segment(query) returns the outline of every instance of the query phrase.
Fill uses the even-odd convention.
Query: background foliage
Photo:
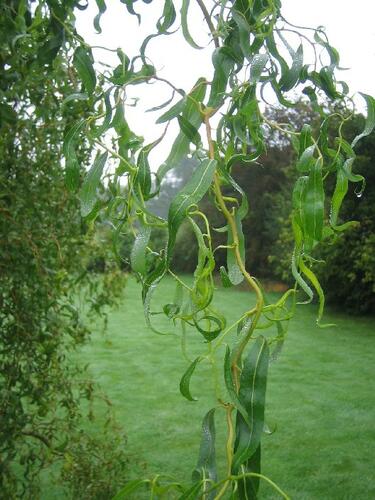
[[[358,193],[358,189],[351,187],[343,204],[341,215],[341,222],[350,219],[358,222],[346,231],[337,233],[333,239],[326,245],[321,245],[315,249],[314,256],[318,261],[316,268],[317,275],[326,293],[327,302],[332,305],[346,312],[357,314],[373,314],[375,310],[374,294],[375,290],[375,268],[372,251],[375,231],[374,202],[375,182],[373,169],[375,137],[373,133],[359,143],[357,150],[356,170],[364,174],[366,181],[366,187],[363,193]],[[291,283],[290,264],[290,253],[293,243],[290,231],[291,223],[289,216],[291,203],[288,191],[293,182],[295,176],[293,166],[288,165],[285,171],[285,176],[281,190],[271,195],[274,209],[267,212],[274,215],[271,221],[272,233],[274,238],[266,254],[271,275],[287,283]],[[363,126],[363,117],[358,114],[350,121],[345,124],[345,131],[348,137],[354,138],[359,132]],[[286,147],[293,158],[294,153],[291,143]],[[312,123],[314,116],[311,110],[307,120]],[[328,196],[326,201],[327,207],[332,199]],[[304,116],[302,111],[300,117]]]
[[[67,495],[70,489],[75,498],[87,498],[89,489],[91,498],[102,498],[122,485],[127,465],[123,437],[120,450],[116,442],[121,436],[115,429],[110,411],[107,416],[107,428],[102,427],[102,436],[90,436],[83,428],[93,415],[90,409],[97,392],[82,366],[76,365],[71,358],[72,351],[89,339],[90,327],[87,318],[104,321],[108,307],[116,304],[122,293],[125,277],[118,269],[110,252],[108,242],[99,241],[80,217],[78,197],[67,190],[61,162],[63,132],[76,117],[88,114],[84,103],[67,104],[61,107],[61,102],[74,85],[74,70],[68,67],[63,53],[48,61],[48,47],[56,55],[60,48],[48,40],[56,25],[37,8],[33,16],[23,1],[3,2],[0,9],[0,209],[1,213],[0,284],[0,395],[1,434],[0,441],[0,491],[3,498],[37,497],[41,470],[52,464],[59,464]],[[108,266],[104,275],[89,272],[90,264],[96,255],[105,254]],[[79,152],[82,174],[89,158],[84,143]],[[92,403],[83,407],[82,400]],[[116,462],[113,455],[118,447]]]

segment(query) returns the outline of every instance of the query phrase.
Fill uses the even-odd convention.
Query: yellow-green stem
[[[237,390],[239,389],[239,374],[240,370],[239,366],[243,352],[250,339],[262,312],[264,301],[262,291],[256,282],[247,271],[240,252],[239,236],[236,223],[233,215],[229,210],[222,195],[219,175],[215,171],[214,180],[214,190],[217,202],[232,232],[234,251],[237,264],[249,286],[255,292],[257,297],[256,310],[250,330],[239,343],[233,356],[232,363],[232,371],[234,380]],[[209,157],[214,160],[215,154],[211,128],[208,115],[205,115],[205,122],[209,151]]]
[[[232,464],[233,458],[233,451],[234,431],[232,419],[232,412],[234,408],[233,405],[227,405],[226,409],[227,413],[227,425],[228,433],[226,445],[227,463],[227,473],[228,479],[231,475]],[[230,483],[230,478],[224,484],[219,493],[215,496],[215,500],[218,500],[223,497]]]

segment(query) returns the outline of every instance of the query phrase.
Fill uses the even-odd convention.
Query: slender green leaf
[[[183,112],[185,107],[186,107],[187,102],[187,98],[183,98],[175,104],[167,111],[156,120],[156,123],[159,124],[169,121],[176,117]]]
[[[188,368],[182,377],[180,381],[180,386],[179,384],[181,394],[187,399],[190,401],[197,401],[197,399],[192,396],[190,392],[190,381],[193,373],[197,365],[201,359],[200,357],[197,357],[189,366]]]
[[[79,184],[80,174],[80,168],[76,154],[75,148],[80,133],[84,127],[86,123],[86,121],[82,119],[74,124],[67,132],[64,138],[63,147],[63,153],[65,157],[65,174],[66,184],[68,188],[72,191],[78,188]]]
[[[285,60],[279,53],[275,42],[274,35],[271,33],[266,39],[266,43],[270,53],[278,62],[280,66],[282,75],[286,77],[286,76],[289,72],[289,67]]]
[[[186,136],[189,140],[192,143],[198,147],[201,142],[200,134],[199,133],[196,127],[193,126],[187,119],[182,116],[178,116],[178,122],[181,130]]]
[[[233,348],[231,356],[232,360],[234,359],[238,352],[238,348],[241,344],[244,338],[248,336],[253,324],[252,319],[253,318],[249,317],[241,320],[239,324],[237,326],[237,337],[234,345]]]
[[[238,265],[235,252],[233,236],[232,231],[230,226],[228,226],[228,237],[227,244],[229,248],[227,250],[227,262],[228,274],[229,278],[233,285],[238,285],[243,281],[244,277],[242,272]],[[245,252],[244,243],[245,243],[243,234],[241,218],[237,211],[235,217],[235,221],[238,235],[239,245],[239,251],[243,262],[245,262]]]
[[[237,215],[241,220],[247,215],[248,211],[248,200],[246,194],[241,187],[228,172],[226,169],[220,168],[220,174],[228,184],[229,184],[240,194],[242,199],[241,204],[237,211]],[[245,161],[242,155],[240,155],[239,161]],[[227,231],[227,226],[224,227],[223,232]],[[228,169],[229,167],[230,160],[228,163]],[[245,157],[248,158],[247,154]]]
[[[301,258],[299,264],[300,269],[306,277],[307,277],[314,287],[317,293],[319,302],[319,308],[318,312],[317,321],[318,326],[323,327],[330,327],[335,325],[329,324],[321,325],[320,322],[322,318],[324,310],[325,302],[325,298],[323,290],[317,277],[315,273],[311,269],[307,267]]]
[[[224,379],[227,391],[230,398],[235,407],[241,414],[248,426],[250,427],[250,423],[246,409],[243,405],[236,391],[236,390],[232,374],[231,365],[231,360],[230,349],[228,345],[227,347],[224,362]]]
[[[202,479],[201,481],[197,482],[194,484],[183,493],[179,498],[179,500],[195,500],[200,497],[198,495],[201,490],[204,483]]]
[[[310,303],[312,300],[314,295],[312,289],[306,282],[303,278],[300,271],[300,262],[302,259],[302,247],[303,235],[301,226],[297,220],[296,216],[297,215],[293,214],[292,221],[293,232],[295,240],[295,246],[292,255],[292,264],[291,268],[293,276],[298,284],[306,294],[308,298],[303,304]]]
[[[323,39],[319,32],[320,31],[315,31],[314,36],[315,41],[326,49],[327,53],[329,54],[331,66],[334,67],[339,65],[340,59],[338,51],[333,47],[329,44],[327,40]]]
[[[170,303],[163,306],[163,311],[166,316],[170,319],[174,319],[180,311],[180,308],[175,304]]]
[[[156,70],[154,66],[150,64],[145,63],[139,71],[132,74],[128,81],[128,84],[136,85],[141,84],[150,80],[150,78],[156,74]]]
[[[276,321],[277,332],[278,332],[276,337],[275,338],[276,344],[272,351],[270,355],[270,363],[273,362],[277,361],[281,352],[283,348],[287,331],[287,325],[285,326],[282,321]],[[293,304],[295,304],[295,298],[293,300]],[[295,293],[294,292],[294,297],[295,297]]]
[[[190,216],[189,221],[192,226],[195,235],[197,240],[198,248],[198,260],[196,268],[194,272],[195,281],[194,282],[193,288],[195,288],[198,281],[205,277],[213,271],[215,266],[215,262],[212,253],[211,249],[207,246],[202,232],[200,228]]]
[[[79,196],[81,203],[81,215],[86,218],[92,211],[96,203],[97,199],[96,192],[99,185],[103,170],[107,160],[108,153],[106,152],[97,156],[91,168],[87,174],[84,180],[80,191]]]
[[[145,111],[147,112],[151,112],[158,111],[164,108],[170,104],[173,100],[174,98],[175,92],[174,90],[170,98],[166,101],[161,104],[150,108]]]
[[[356,155],[351,145],[342,137],[336,139],[337,144],[338,144],[341,149],[349,158],[354,160],[354,159]]]
[[[157,285],[163,278],[167,270],[166,262],[163,257],[157,264],[153,270],[149,273],[148,273],[143,282],[142,293],[142,298],[145,318],[147,326],[153,330],[156,334],[161,334],[163,333],[155,329],[151,323],[151,309],[150,311],[152,297],[154,292]]]
[[[257,83],[260,79],[263,71],[270,57],[266,54],[258,54],[253,57],[251,61],[250,72],[250,78],[249,80],[251,84]]]
[[[150,144],[141,149],[138,156],[137,163],[138,170],[135,179],[135,184],[138,186],[142,193],[143,199],[147,200],[151,190],[152,185],[151,174],[151,170],[148,159],[148,156],[150,152]]]
[[[221,281],[224,288],[229,288],[232,286],[232,282],[231,282],[227,272],[224,266],[221,266],[219,270],[221,278]]]
[[[238,481],[238,500],[258,500],[258,492],[260,484],[260,476],[249,476]],[[260,474],[261,468],[261,446],[260,443],[258,447],[252,456],[242,465],[239,472],[243,474],[251,473]]]
[[[337,91],[334,79],[333,72],[332,68],[323,67],[319,73],[319,78],[318,85],[326,94],[329,99],[333,100],[337,99],[340,95]]]
[[[297,170],[301,172],[309,172],[316,162],[316,160],[314,157],[315,149],[316,149],[315,145],[313,145],[306,148],[298,159],[296,165]]]
[[[318,159],[312,167],[304,190],[303,209],[303,214],[304,231],[306,236],[311,242],[316,241],[320,241],[322,237],[324,214],[324,193],[322,173],[322,160]]]
[[[141,16],[137,13],[134,11],[133,4],[134,4],[136,0],[120,0],[121,3],[125,4],[127,11],[132,15],[136,16],[138,20],[139,25],[141,21]]]
[[[172,26],[176,18],[176,13],[173,2],[172,0],[165,0],[164,5],[162,16],[160,18],[157,22],[157,27],[158,33],[162,34],[166,34],[167,30]]]
[[[119,85],[124,85],[130,78],[133,73],[131,68],[129,68],[130,62],[129,57],[125,54],[120,47],[117,51],[117,55],[121,63],[113,70],[113,73],[110,79],[114,84]]]
[[[145,51],[148,44],[152,39],[157,37],[161,35],[169,35],[173,33],[167,31],[173,24],[176,18],[176,12],[172,0],[165,0],[164,3],[163,13],[156,23],[157,33],[147,36],[141,45],[140,52],[142,60],[146,61],[145,55]],[[145,3],[151,3],[152,0],[144,0]]]
[[[355,160],[354,156],[353,158],[350,158],[345,161],[342,167],[343,173],[345,174],[349,181],[356,183],[360,182],[362,183],[362,187],[359,193],[361,195],[365,187],[365,179],[362,175],[358,174],[354,174],[352,171],[352,167]]]
[[[214,291],[214,286],[212,274],[215,267],[215,262],[211,248],[207,246],[205,238],[200,228],[190,216],[189,221],[192,226],[194,232],[197,239],[198,249],[198,256],[196,268],[194,272],[194,282],[190,293],[190,297],[193,315],[192,317],[196,323],[198,331],[202,333],[208,341],[212,341],[225,326],[225,321],[218,317],[213,320],[214,331],[212,327],[212,320],[208,321],[209,328],[201,328],[199,324],[203,319],[197,319],[197,313],[207,308],[210,304],[212,300]],[[206,320],[205,326],[208,324]]]
[[[288,108],[292,108],[296,107],[294,103],[286,99],[285,98],[280,88],[280,87],[275,78],[274,78],[270,80],[270,82],[272,87],[280,104]]]
[[[293,201],[293,209],[295,216],[296,221],[302,230],[303,226],[304,195],[308,178],[307,176],[303,176],[298,178],[294,186],[292,199]]]
[[[129,494],[137,490],[142,486],[149,483],[150,481],[146,479],[138,479],[136,480],[128,481],[124,488],[123,488],[111,499],[114,500],[125,500],[129,499]]]
[[[81,101],[88,100],[89,98],[88,94],[84,93],[74,93],[72,94],[71,94],[64,99],[61,105],[64,106],[66,105],[70,102],[77,101]]]
[[[234,165],[238,164],[239,165],[254,165],[254,164],[259,157],[258,151],[254,153],[248,154],[236,154],[230,157],[227,164],[227,168],[229,169]]]
[[[290,44],[283,31],[282,30],[278,30],[277,33],[278,36],[281,40],[283,44],[289,53],[290,57],[291,55],[292,60],[294,60],[296,53],[294,49]]]
[[[356,136],[351,145],[353,149],[358,141],[364,137],[369,135],[373,130],[375,126],[375,100],[372,96],[362,93],[359,94],[365,99],[367,106],[367,115],[364,129],[362,133]]]
[[[145,274],[146,270],[146,249],[148,245],[151,233],[151,227],[147,225],[140,219],[138,231],[133,245],[130,257],[131,266],[133,271],[141,274]]]
[[[186,217],[189,207],[199,202],[208,190],[212,182],[217,162],[214,160],[207,160],[198,165],[191,178],[181,191],[178,193],[172,201],[169,210],[168,219],[169,239],[167,249],[167,261],[170,261],[176,239],[177,232],[182,222]]]
[[[94,137],[99,137],[103,135],[112,125],[111,121],[112,119],[112,115],[111,94],[112,88],[109,88],[104,94],[104,98],[105,112],[103,122],[96,128],[95,128],[93,133]]]
[[[232,468],[235,473],[238,473],[242,464],[255,454],[259,446],[264,426],[264,415],[267,377],[269,361],[269,347],[266,339],[262,337],[258,337],[255,341],[244,362],[240,383],[239,398],[242,404],[246,409],[250,426],[246,422],[239,411],[237,414],[235,451]]]
[[[125,118],[124,111],[124,104],[122,101],[118,100],[113,118],[111,123],[111,127],[119,134],[121,134],[128,133],[129,129],[128,125]]]
[[[348,190],[348,178],[341,167],[337,173],[337,177],[335,189],[333,194],[331,203],[330,222],[332,227],[336,230],[340,231],[344,230],[351,225],[353,225],[353,221],[339,226],[337,225],[340,208]]]
[[[312,132],[311,126],[308,124],[304,124],[301,130],[299,144],[299,155],[301,158],[302,154],[306,151],[306,149],[313,145]]]
[[[250,44],[251,28],[245,16],[240,12],[233,8],[232,12],[232,16],[234,20],[237,25],[239,32],[239,36],[240,46],[243,54],[246,59],[251,60],[252,49]]]
[[[182,113],[183,117],[190,122],[190,124],[198,129],[202,122],[202,116],[199,108],[199,104],[202,103],[206,93],[206,80],[203,78],[199,78],[186,100],[186,105]],[[189,153],[190,142],[186,135],[181,131],[174,142],[168,157],[158,170],[158,178],[161,180],[169,170],[177,166],[182,159]]]
[[[93,59],[92,55],[91,50],[82,46],[78,46],[75,51],[73,58],[73,63],[77,71],[79,76],[82,81],[87,93],[91,95],[94,91],[96,86],[96,76],[95,71],[93,65]]]
[[[303,48],[302,43],[294,54],[294,56],[291,69],[284,73],[279,83],[281,91],[285,92],[291,90],[295,86],[298,81],[300,73],[303,67]]]
[[[215,441],[216,437],[214,420],[215,408],[212,408],[205,416],[202,423],[202,428],[200,448],[197,464],[193,472],[192,477],[193,482],[198,482],[202,479],[210,479],[213,483],[217,481],[216,457],[215,448]],[[212,492],[213,494],[208,497],[211,498],[216,494]]]
[[[202,49],[202,47],[197,44],[196,43],[191,36],[189,31],[188,24],[188,12],[190,1],[191,0],[182,0],[181,15],[181,24],[183,35],[185,39],[193,48],[198,49]]]
[[[217,338],[217,337],[225,327],[225,323],[221,317],[214,316],[212,315],[206,315],[199,319],[193,318],[194,324],[196,328],[203,336],[207,342],[211,342]],[[204,328],[199,324],[203,322],[208,323],[209,327]]]
[[[223,103],[224,97],[228,82],[229,76],[234,67],[234,61],[232,57],[230,57],[224,47],[220,47],[214,51],[212,58],[213,65],[215,69],[208,103],[208,107],[217,108]]]
[[[93,23],[96,30],[99,35],[102,31],[102,30],[100,26],[100,20],[102,15],[106,10],[106,5],[104,0],[96,0],[96,3],[99,10],[99,13],[95,16],[94,21]]]

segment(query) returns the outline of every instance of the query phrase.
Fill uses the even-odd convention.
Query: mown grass
[[[374,386],[375,364],[375,342],[374,321],[369,318],[356,318],[327,311],[325,321],[337,323],[335,328],[319,329],[315,323],[316,308],[312,306],[300,306],[292,323],[284,350],[278,361],[270,369],[267,398],[267,424],[276,431],[263,439],[263,473],[271,478],[294,499],[375,499],[375,395]],[[192,381],[192,392],[199,398],[199,402],[187,402],[179,393],[179,381],[188,364],[181,354],[180,339],[176,336],[158,336],[146,328],[140,298],[140,287],[131,279],[126,289],[123,306],[111,314],[108,333],[104,338],[98,332],[80,354],[81,362],[90,363],[90,372],[112,400],[118,420],[123,424],[128,436],[128,453],[137,473],[144,464],[146,477],[159,472],[173,475],[177,480],[188,481],[196,460],[200,436],[200,422],[206,411],[215,405],[213,377],[208,365],[200,365]],[[227,290],[217,292],[216,306],[234,319],[246,310],[253,297],[247,292]],[[189,355],[193,358],[205,350],[200,334],[188,331]],[[165,303],[173,295],[174,287],[172,280],[166,280],[155,299],[155,304]],[[218,454],[224,456],[224,430],[221,422],[224,416],[220,410],[217,415],[218,429]],[[262,498],[278,498],[268,486],[263,486]],[[163,319],[157,315],[154,320],[161,325]],[[220,460],[220,469],[224,468],[224,461]]]

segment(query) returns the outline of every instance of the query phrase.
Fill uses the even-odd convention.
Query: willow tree
[[[268,366],[279,354],[297,304],[309,302],[317,295],[317,324],[323,328],[324,294],[314,272],[313,249],[354,223],[340,221],[340,209],[350,182],[359,183],[359,191],[364,187],[364,178],[352,171],[357,142],[374,128],[375,120],[375,100],[363,94],[368,110],[364,131],[350,143],[343,137],[343,125],[353,115],[354,107],[347,84],[338,80],[339,54],[330,44],[323,28],[312,29],[293,25],[283,17],[280,0],[243,0],[212,2],[196,0],[209,34],[212,53],[213,78],[202,75],[191,89],[179,89],[173,82],[160,77],[148,55],[150,45],[156,37],[168,36],[180,28],[187,43],[196,49],[200,48],[190,33],[189,0],[183,0],[182,5],[166,0],[153,32],[144,39],[138,54],[127,54],[121,49],[117,49],[118,65],[112,69],[98,64],[94,57],[95,52],[76,31],[74,9],[86,10],[87,5],[76,1],[45,0],[37,3],[36,15],[50,17],[45,33],[45,50],[40,52],[49,65],[62,52],[75,79],[69,101],[84,101],[91,110],[90,116],[82,116],[66,132],[64,143],[66,183],[81,198],[81,214],[90,223],[101,217],[112,220],[115,244],[125,230],[135,237],[130,259],[132,269],[142,284],[142,297],[147,325],[158,334],[164,334],[153,325],[153,315],[163,313],[177,328],[180,324],[186,350],[186,327],[191,326],[202,340],[202,355],[193,360],[180,379],[181,395],[196,405],[189,387],[190,379],[202,363],[222,367],[225,394],[203,418],[201,445],[191,484],[183,485],[159,477],[130,482],[115,498],[126,498],[142,484],[148,484],[153,495],[174,491],[181,498],[256,498],[261,478],[271,484],[283,497],[288,498],[272,480],[261,474],[261,437],[266,427],[264,417]],[[293,192],[292,232],[295,240],[291,269],[296,284],[274,303],[268,303],[254,269],[245,260],[242,221],[249,209],[247,196],[232,174],[233,167],[252,168],[266,150],[267,129],[274,129],[292,139],[298,157],[295,167],[299,173]],[[147,86],[158,81],[170,87],[170,99],[163,103],[155,102],[152,112],[161,112],[155,121],[167,127],[172,120],[178,123],[179,131],[167,157],[155,173],[150,170],[149,154],[164,138],[166,132],[147,144],[132,129],[125,112],[129,87]],[[190,153],[199,162],[193,175],[171,202],[167,219],[159,218],[148,209],[148,200],[156,196],[164,176]],[[297,130],[290,124],[271,121],[262,112],[265,99],[271,92],[280,107],[295,108],[294,94],[305,95],[321,118],[317,133],[307,124]],[[247,312],[228,325],[224,313],[213,308],[214,274],[218,270],[224,289],[246,282],[249,290]],[[198,257],[193,283],[187,283],[174,272],[171,264],[178,231],[183,223],[190,224],[196,238]],[[224,418],[227,426],[226,454],[227,470],[224,478],[217,475],[215,453],[215,418]],[[160,283],[169,274],[176,282],[176,295],[167,300],[161,312],[153,310],[152,296]],[[95,159],[81,186],[76,150],[83,140]],[[222,227],[214,227],[198,204],[207,196],[222,218]],[[162,248],[152,248],[150,237],[154,228],[165,231],[167,244]],[[325,190],[329,176],[336,179],[330,207],[325,206]],[[135,0],[121,0],[130,15],[142,22]],[[96,0],[99,11],[94,20],[95,29],[100,32],[100,20],[106,9],[105,0]],[[212,245],[212,231],[223,232],[225,239],[219,250]],[[215,269],[215,252],[226,251],[226,266]],[[339,105],[333,114],[324,103],[328,100]],[[104,176],[107,196],[98,195]],[[335,139],[329,141],[327,131],[335,125]],[[145,124],[150,122],[150,115],[144,115]]]
[[[62,145],[65,128],[83,116],[90,116],[85,103],[61,104],[61,99],[71,94],[71,78],[64,54],[55,44],[53,63],[47,47],[52,24],[46,12],[27,10],[25,2],[1,2],[0,11],[0,302],[0,497],[5,498],[40,498],[40,473],[54,463],[54,473],[63,468],[63,486],[75,494],[88,488],[92,499],[98,491],[102,497],[109,491],[114,492],[124,484],[126,478],[116,484],[115,477],[127,471],[125,441],[118,446],[119,436],[111,425],[93,437],[87,430],[89,421],[85,408],[92,406],[98,394],[85,369],[72,359],[72,352],[88,340],[91,328],[87,316],[97,319],[121,296],[124,277],[116,265],[108,265],[107,273],[100,275],[88,271],[90,260],[103,253],[109,258],[108,250],[95,240],[80,217],[77,196],[66,189],[62,165]],[[82,142],[77,152],[83,176],[89,151]],[[116,467],[109,463],[108,456],[117,458]],[[78,302],[85,298],[84,314]],[[94,474],[96,485],[91,483]]]

